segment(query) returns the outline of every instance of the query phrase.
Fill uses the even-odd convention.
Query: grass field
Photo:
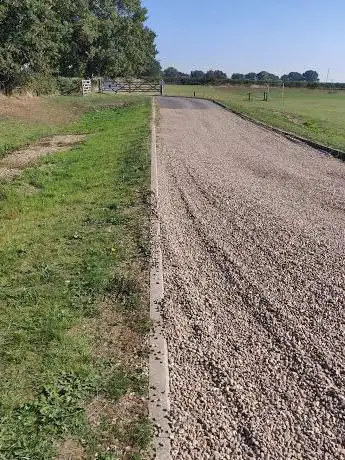
[[[45,120],[38,108],[35,117],[37,123],[20,113],[2,118],[0,129],[0,145],[16,146],[52,132],[87,133],[86,141],[70,151],[46,157],[12,182],[0,184],[0,459],[80,459],[84,458],[113,459],[139,459],[150,440],[151,428],[147,418],[147,407],[143,397],[147,390],[147,354],[145,338],[150,326],[148,315],[149,193],[150,187],[148,141],[149,143],[151,105],[148,99],[126,100],[125,107],[117,108],[123,102],[117,98],[96,96],[88,98],[69,98],[35,101],[36,107],[49,105],[50,115]],[[2,127],[21,124],[21,134],[17,139]]]
[[[167,85],[165,95],[193,96],[195,91],[197,97],[205,97],[214,99],[221,102],[239,112],[246,114],[252,118],[312,140],[345,151],[345,91],[328,91],[301,89],[285,89],[284,97],[280,88],[270,88],[269,102],[264,102],[263,98],[264,88],[234,88],[201,86]],[[248,92],[252,92],[252,101],[248,100]]]

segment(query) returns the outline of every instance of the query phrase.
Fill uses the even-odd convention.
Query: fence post
[[[248,95],[248,100],[251,101],[251,92],[249,92]]]

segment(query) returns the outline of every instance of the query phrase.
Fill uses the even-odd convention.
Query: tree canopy
[[[190,73],[191,78],[199,79],[200,80],[204,79],[205,75],[205,73],[203,71],[199,70],[195,70],[191,71],[191,75]]]
[[[173,67],[168,67],[168,68],[164,70],[163,75],[166,78],[178,78],[183,74],[175,68]]]
[[[66,76],[139,76],[160,71],[160,67],[156,60],[155,33],[145,25],[147,10],[141,6],[141,0],[3,0],[0,5],[0,80],[10,85],[17,85],[28,76],[38,73],[54,73]]]
[[[225,80],[228,78],[226,73],[220,70],[208,70],[205,75],[205,79],[210,81]]]
[[[319,76],[317,72],[313,70],[307,70],[302,74],[298,72],[291,72],[281,77],[272,73],[266,71],[262,71],[258,73],[250,72],[246,74],[240,73],[232,73],[230,80],[235,83],[244,82],[257,82],[262,84],[267,83],[277,83],[281,82],[292,83],[297,82],[314,83],[319,81]],[[184,83],[188,83],[188,79],[192,80],[195,83],[203,83],[222,81],[228,80],[226,73],[220,70],[210,70],[205,72],[201,70],[192,70],[189,75],[184,74],[174,67],[168,67],[163,73],[165,79],[170,80],[175,80],[182,79]]]
[[[258,81],[270,82],[271,81],[278,81],[280,80],[279,76],[276,75],[268,72],[266,71],[261,71],[256,76]]]
[[[246,74],[245,73],[244,78],[245,80],[254,81],[258,80],[257,79],[257,74],[253,72],[251,72]]]
[[[309,70],[303,73],[303,75],[304,79],[308,82],[312,83],[320,81],[319,80],[319,76],[317,72],[312,70]]]
[[[244,80],[245,78],[244,74],[238,73],[233,73],[231,77],[232,80]]]

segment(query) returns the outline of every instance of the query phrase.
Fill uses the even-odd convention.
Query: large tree
[[[303,73],[303,75],[304,79],[308,82],[318,82],[319,80],[319,76],[317,72],[312,70],[307,70],[307,71]]]
[[[203,71],[199,70],[193,70],[190,75],[191,77],[192,78],[200,80],[203,80],[205,77],[205,73]]]
[[[147,12],[141,5],[141,0],[3,0],[0,5],[0,81],[5,82],[9,90],[31,76],[38,73],[57,73],[68,76],[90,76],[95,75],[118,76],[139,76],[157,71],[155,35],[145,24]]]
[[[171,79],[178,78],[180,77],[182,73],[177,69],[173,67],[169,67],[165,69],[163,73],[164,78]]]
[[[244,74],[238,73],[233,73],[231,77],[232,80],[237,80],[241,81],[244,80],[245,77]]]
[[[15,86],[25,83],[34,73],[49,73],[57,63],[59,50],[56,37],[56,18],[50,1],[30,0],[13,0],[0,3],[0,80],[5,88],[6,92],[10,92]]]
[[[246,80],[252,81],[256,81],[257,79],[257,74],[253,72],[249,72],[251,73],[244,74],[246,75],[244,76]]]
[[[257,74],[257,80],[260,81],[265,82],[278,81],[280,80],[279,76],[270,73],[266,71],[262,71]]]
[[[141,7],[141,0],[57,0],[55,8],[59,19],[63,38],[60,65],[61,72],[65,75],[78,75],[83,74],[87,76],[97,75],[116,76],[138,76],[149,72],[152,67],[153,60],[156,54],[155,35],[145,24],[147,10]]]
[[[300,82],[305,80],[304,76],[301,73],[297,72],[290,72],[290,73],[281,77],[281,80],[285,82]]]
[[[217,81],[226,80],[227,78],[227,77],[226,73],[220,70],[208,70],[205,75],[205,79],[209,81]]]

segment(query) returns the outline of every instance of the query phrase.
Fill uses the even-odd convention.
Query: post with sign
[[[163,95],[164,95],[164,80],[161,80],[160,83],[160,94]]]

